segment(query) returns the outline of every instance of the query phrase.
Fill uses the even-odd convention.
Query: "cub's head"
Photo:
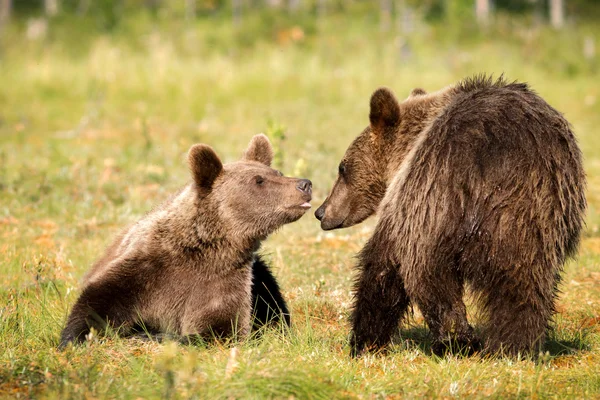
[[[214,212],[218,213],[218,220],[223,221],[232,234],[247,237],[264,237],[285,224],[296,221],[311,207],[312,185],[308,179],[286,177],[280,172],[270,167],[273,157],[273,151],[270,143],[265,135],[261,134],[253,137],[241,160],[223,165],[211,147],[203,144],[194,145],[189,152],[189,161],[196,191],[200,197],[209,198],[211,203],[216,206]]]
[[[395,149],[397,132],[400,125],[400,106],[394,95],[387,89],[383,88],[377,90],[372,96],[370,102],[370,124],[352,143],[347,150],[338,167],[338,175],[332,190],[324,202],[315,212],[316,218],[321,221],[321,229],[328,230],[349,227],[359,223],[374,214],[384,195],[387,187],[386,171],[390,155]]]

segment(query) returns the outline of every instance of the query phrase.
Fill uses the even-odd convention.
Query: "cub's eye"
[[[340,176],[344,176],[346,172],[346,167],[344,163],[341,163],[338,168],[338,172]]]
[[[277,171],[278,175],[280,176],[284,176],[284,175],[281,171]]]
[[[264,182],[264,178],[261,176],[255,176],[255,178],[254,178],[257,185],[262,185]]]

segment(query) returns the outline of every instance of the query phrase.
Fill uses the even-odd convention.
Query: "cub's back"
[[[150,211],[139,220],[122,231],[109,246],[101,258],[97,260],[83,278],[83,285],[84,287],[101,279],[107,275],[111,269],[119,260],[147,255],[156,251],[157,244],[154,238],[158,226],[163,219],[168,219],[173,210],[176,212],[178,208],[185,199],[190,189],[188,185],[169,197],[169,198]]]

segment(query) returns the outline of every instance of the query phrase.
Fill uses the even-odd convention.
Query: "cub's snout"
[[[300,179],[295,187],[299,190],[304,194],[308,195],[310,197],[312,194],[312,183],[310,180],[306,179]]]
[[[311,206],[310,202],[312,199],[312,182],[307,179],[299,179],[296,184],[296,189],[301,193],[300,197],[302,202],[298,207],[303,210],[303,213],[312,207]]]

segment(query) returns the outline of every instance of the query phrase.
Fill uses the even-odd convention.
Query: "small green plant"
[[[277,169],[282,169],[284,162],[284,151],[283,146],[286,139],[285,130],[285,126],[273,119],[269,119],[267,122],[267,130],[266,135],[270,138],[273,148],[274,152],[273,167]]]

